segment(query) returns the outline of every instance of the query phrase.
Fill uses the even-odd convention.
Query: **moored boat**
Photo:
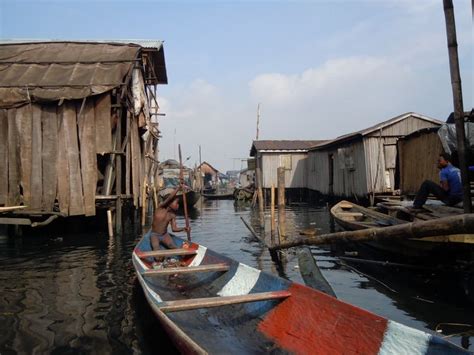
[[[345,353],[381,354],[396,353],[425,354],[431,353],[464,354],[468,352],[441,338],[394,322],[338,300],[321,292],[251,267],[219,254],[197,243],[187,243],[177,237],[173,237],[179,249],[151,251],[148,232],[138,243],[133,252],[133,264],[147,300],[164,329],[180,351],[187,353],[300,353],[312,354]],[[166,257],[170,256],[180,257],[185,266],[153,269],[153,257]]]
[[[374,248],[402,256],[415,257],[428,257],[433,259],[438,265],[444,261],[448,262],[457,259],[471,260],[471,256],[474,249],[474,234],[453,234],[431,237],[425,237],[421,239],[396,240],[373,242],[365,242]],[[341,227],[347,230],[357,230],[371,228],[393,226],[410,222],[374,210],[357,205],[348,201],[341,201],[331,208],[331,214],[337,224]]]
[[[233,192],[216,192],[214,193],[203,193],[202,196],[207,199],[212,200],[229,200],[234,199],[234,196]]]

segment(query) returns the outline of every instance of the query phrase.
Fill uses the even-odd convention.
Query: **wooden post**
[[[257,153],[256,162],[256,173],[257,193],[259,208],[259,212],[263,214],[264,212],[264,207],[263,192],[262,187],[263,183],[262,172],[259,162],[258,155]]]
[[[180,145],[178,145],[179,154],[180,170],[180,180],[182,191],[183,201],[183,205],[185,217],[185,220],[187,231],[186,230],[187,236],[187,241],[191,241],[190,229],[188,228],[190,227],[188,215],[188,209],[186,197],[186,192],[184,188],[185,184],[184,183],[184,166],[183,168],[181,149]]]
[[[114,233],[113,232],[113,223],[112,212],[109,208],[107,211],[107,215],[108,233],[109,237],[113,237]]]
[[[117,197],[116,202],[115,228],[117,234],[122,234],[122,201],[121,197],[122,191],[122,159],[121,154],[116,154],[115,158],[116,160],[116,165],[115,169],[116,175],[116,193]],[[117,118],[116,135],[116,147],[121,147],[122,145],[121,129],[122,121],[122,115],[125,111],[120,108],[117,113],[118,119]]]
[[[454,114],[456,130],[457,144],[457,148],[461,173],[461,177],[463,186],[463,204],[465,213],[471,213],[472,206],[471,205],[470,187],[466,155],[466,140],[464,122],[464,115],[461,80],[459,66],[457,46],[456,31],[453,4],[453,0],[443,0],[446,25],[448,51],[449,55],[450,70],[454,107]]]
[[[286,226],[285,203],[285,170],[282,166],[277,169],[278,183],[277,187],[278,189],[278,197],[279,227],[279,237],[286,237]],[[281,244],[281,239],[280,242]]]
[[[271,235],[272,243],[273,245],[273,241],[275,229],[275,188],[273,183],[271,186]]]

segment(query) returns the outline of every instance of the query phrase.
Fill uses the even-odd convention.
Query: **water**
[[[158,351],[173,352],[173,348],[163,335],[136,281],[131,261],[131,253],[138,236],[130,230],[122,236],[110,239],[104,234],[63,234],[56,232],[48,232],[41,236],[25,236],[21,238],[0,238],[0,354],[21,353],[150,353]],[[416,281],[408,282],[406,275],[387,268],[374,274],[352,263],[359,271],[344,265],[329,249],[311,248],[322,271],[339,298],[383,316],[416,328],[432,332],[439,323],[474,324],[474,311],[472,305],[462,301],[462,296],[454,292],[443,283],[437,284],[427,279],[414,277]],[[275,263],[267,250],[246,228],[240,218],[250,221],[258,231],[258,220],[248,206],[234,206],[233,201],[204,201],[200,209],[192,211],[192,239],[245,264],[301,282],[296,251],[286,251],[281,264]],[[288,235],[295,235],[302,229],[319,227],[321,234],[333,229],[327,209],[301,205],[287,208]],[[472,337],[457,335],[452,337],[452,341],[473,350]],[[444,326],[444,330],[454,333],[465,332],[466,326]],[[184,225],[183,219],[179,216],[178,225]]]

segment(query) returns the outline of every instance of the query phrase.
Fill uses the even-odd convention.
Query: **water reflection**
[[[56,233],[18,238],[0,239],[0,354],[42,352],[153,353],[159,349],[167,353],[175,351],[166,340],[145,299],[135,277],[131,262],[131,252],[138,237],[134,230],[129,228],[123,236],[109,239],[106,235],[96,233],[68,235]],[[351,265],[369,277],[345,266],[330,249],[312,247],[312,252],[318,260],[318,264],[339,298],[405,324],[421,329],[434,330],[439,323],[459,323],[470,324],[474,318],[472,306],[461,302],[454,293],[448,300],[438,297],[427,297],[437,290],[446,290],[449,284],[431,282],[429,277],[421,275],[412,284],[406,280],[413,279],[394,269],[380,269],[378,274],[357,265]],[[303,283],[297,267],[298,259],[295,251],[290,250],[278,255],[271,255],[261,242],[253,237],[241,221],[241,217],[250,222],[255,230],[271,242],[269,232],[265,233],[260,224],[259,214],[251,211],[249,204],[234,204],[231,200],[199,201],[195,209],[190,209],[192,239],[243,263]],[[286,210],[287,232],[291,236],[306,228],[319,228],[322,234],[335,229],[326,207],[294,206]],[[470,332],[452,337],[454,341],[474,349]],[[265,231],[270,230],[269,211],[265,212]],[[382,281],[397,292],[391,291],[369,276]],[[178,215],[178,225],[184,225],[182,215]],[[420,292],[416,286],[420,281],[423,286]]]

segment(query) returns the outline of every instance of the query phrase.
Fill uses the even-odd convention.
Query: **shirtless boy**
[[[174,249],[178,248],[169,234],[167,230],[170,223],[173,232],[180,232],[189,230],[186,227],[182,228],[178,228],[176,224],[176,215],[175,213],[179,207],[178,197],[175,197],[180,187],[177,187],[166,199],[165,201],[160,204],[154,214],[152,226],[152,230],[150,239],[152,248],[154,250],[160,250],[160,244],[169,249]]]

